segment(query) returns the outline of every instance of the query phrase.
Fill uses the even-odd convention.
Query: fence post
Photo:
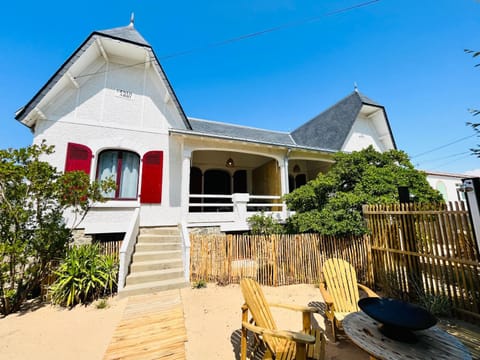
[[[277,247],[278,249],[277,242],[277,237],[274,235],[270,235],[270,236],[272,240],[272,248],[273,268],[272,274],[273,278],[273,282],[272,282],[275,287],[278,286],[277,271],[278,273],[277,264]]]
[[[424,292],[424,286],[420,266],[420,262],[418,256],[410,254],[413,253],[418,254],[417,240],[415,230],[415,216],[413,212],[415,209],[415,204],[402,204],[404,212],[402,224],[402,232],[404,235],[405,250],[410,253],[405,255],[407,260],[405,263],[408,282],[408,294],[411,301],[417,300],[419,295]]]
[[[374,278],[373,259],[371,245],[371,238],[372,237],[367,234],[366,233],[363,237],[364,246],[366,251],[367,271],[367,284],[369,287],[373,287],[374,283]]]
[[[228,279],[228,283],[232,283],[232,264],[233,244],[233,235],[229,234],[228,233],[226,240],[226,254],[225,254],[227,262],[227,274],[225,274]],[[238,243],[238,238],[237,241]]]

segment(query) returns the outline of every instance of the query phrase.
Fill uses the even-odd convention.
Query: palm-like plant
[[[53,303],[66,306],[73,306],[77,304],[86,304],[102,296],[112,294],[116,289],[116,279],[118,271],[117,261],[114,256],[101,254],[98,244],[93,244],[89,245],[73,246],[69,251],[65,259],[60,265],[57,271],[55,272],[58,277],[51,287],[50,292]]]

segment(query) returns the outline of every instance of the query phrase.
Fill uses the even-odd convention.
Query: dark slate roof
[[[288,132],[280,132],[248,127],[243,126],[212,121],[208,120],[188,118],[194,132],[216,137],[229,138],[260,143],[289,146],[295,146],[295,143]]]
[[[153,64],[157,69],[160,75],[164,80],[173,100],[173,101],[179,112],[187,129],[191,129],[189,122],[163,69],[151,46],[132,25],[99,31],[95,31],[84,41],[47,82],[27,104],[16,112],[15,119],[21,121],[34,109],[48,92],[60,79],[95,40],[96,36],[111,38],[141,46],[148,48],[151,56],[154,58]]]
[[[150,45],[143,37],[134,27],[129,25],[130,26],[120,27],[110,29],[98,31],[94,32],[96,33],[120,40],[137,44],[144,46],[152,47]]]
[[[382,106],[357,91],[355,91],[334,105],[292,132],[291,135],[298,145],[310,147],[322,147],[336,151],[340,150],[346,139],[363,105],[369,105],[378,107],[384,109]]]
[[[383,106],[355,90],[354,92],[314,118],[290,133],[267,130],[199,119],[190,118],[188,119],[192,127],[192,133],[196,133],[208,136],[224,138],[298,148],[317,150],[331,152],[339,151],[344,143],[363,105],[373,106],[378,108],[384,110]],[[388,120],[384,112],[388,127],[389,127]]]

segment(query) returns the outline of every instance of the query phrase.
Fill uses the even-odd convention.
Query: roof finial
[[[131,13],[131,14],[129,27],[133,28],[134,26],[134,12]]]
[[[358,87],[356,82],[354,82],[354,91],[358,93]]]

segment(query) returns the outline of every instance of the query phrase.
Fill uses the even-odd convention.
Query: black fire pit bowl
[[[358,304],[361,310],[369,316],[380,323],[379,330],[386,336],[397,341],[410,342],[416,342],[416,337],[413,331],[427,329],[433,326],[437,323],[437,319],[432,314],[422,307],[406,302],[389,298],[377,298],[371,297],[359,300]]]

